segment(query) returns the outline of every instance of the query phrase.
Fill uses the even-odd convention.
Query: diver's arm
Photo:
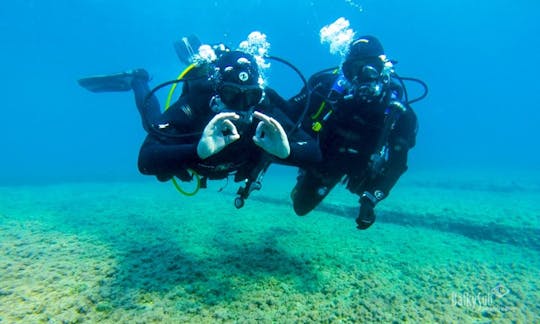
[[[280,163],[298,166],[304,166],[308,164],[313,164],[318,162],[323,158],[317,141],[306,133],[302,128],[294,128],[294,125],[281,109],[274,109],[272,113],[273,117],[280,123],[287,133],[290,150],[290,155],[286,158],[275,162]]]
[[[383,172],[377,175],[366,184],[365,191],[377,198],[377,200],[371,202],[375,203],[387,197],[401,176],[408,168],[407,164],[408,148],[401,151],[390,151],[389,153],[390,157],[386,164]]]
[[[356,193],[360,196],[360,209],[356,221],[358,229],[366,229],[374,223],[375,217],[374,209],[379,202],[387,197],[401,176],[407,169],[407,163],[408,151],[412,146],[406,138],[405,134],[396,133],[394,129],[390,134],[388,141],[386,144],[388,159],[379,167],[377,161],[383,157],[378,154],[373,155],[373,157],[380,157],[372,160],[371,165],[368,169],[368,172],[365,185],[356,189]]]
[[[289,140],[291,151],[290,156],[286,160],[287,163],[292,165],[299,166],[305,166],[309,164],[314,164],[320,162],[322,159],[322,154],[318,143],[315,139],[310,136],[303,130],[299,128],[289,136]]]
[[[372,194],[379,190],[382,194],[380,200],[386,197],[402,175],[408,168],[407,163],[409,150],[415,146],[417,129],[417,118],[413,110],[409,107],[405,113],[400,116],[390,134],[388,144],[388,159],[384,165],[384,171],[374,177],[367,186],[366,190]]]

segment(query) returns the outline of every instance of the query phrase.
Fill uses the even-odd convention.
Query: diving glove
[[[357,228],[361,230],[364,230],[368,228],[375,222],[376,216],[374,211],[375,205],[381,200],[377,196],[372,194],[369,192],[365,191],[362,195],[360,199],[360,209],[358,217],[356,218]],[[381,194],[383,193],[379,191]]]
[[[287,158],[290,154],[290,147],[287,135],[279,122],[273,118],[266,115],[260,112],[255,111],[252,116],[262,121],[258,123],[255,134],[253,138],[254,143],[269,153],[283,159]]]
[[[200,139],[197,148],[197,154],[201,159],[205,159],[219,152],[232,142],[234,142],[240,138],[240,136],[236,127],[231,120],[237,120],[241,117],[237,114],[232,112],[223,112],[214,116],[206,126]]]

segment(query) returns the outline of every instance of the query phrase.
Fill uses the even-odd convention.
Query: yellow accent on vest
[[[197,183],[195,188],[192,192],[188,192],[180,187],[179,183],[174,177],[171,179],[173,184],[177,190],[177,191],[186,196],[193,196],[199,191],[201,183],[201,178],[199,174],[194,170],[188,169],[188,172],[191,172],[191,175],[195,177]],[[178,83],[174,83],[171,88],[168,95],[165,105],[164,111],[169,109],[172,97],[176,89]],[[191,64],[185,69],[181,72],[177,78],[177,80],[181,80],[191,71],[196,67],[196,64]]]

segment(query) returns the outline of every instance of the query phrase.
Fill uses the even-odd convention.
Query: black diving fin
[[[182,39],[174,42],[174,48],[178,57],[183,64],[188,65],[192,64],[195,54],[197,54],[199,48],[202,44],[198,37],[194,35],[188,35],[190,36],[180,38]]]
[[[147,82],[149,78],[148,73],[143,69],[137,69],[118,73],[105,75],[97,75],[79,79],[78,82],[80,86],[92,92],[111,92],[130,91],[132,88],[132,82],[135,77],[142,78]]]

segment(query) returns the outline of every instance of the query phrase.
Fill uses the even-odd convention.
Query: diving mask
[[[382,94],[384,85],[389,82],[389,75],[386,73],[384,61],[379,57],[368,57],[370,58],[365,58],[346,61],[343,64],[342,69],[345,76],[349,81],[353,87],[354,91],[354,97],[366,102],[370,102],[376,99]]]
[[[343,62],[342,69],[344,75],[351,83],[356,82],[362,83],[366,82],[370,82],[378,79],[384,67],[384,63],[380,57],[369,57],[365,58],[353,59]]]
[[[264,92],[260,86],[256,85],[239,85],[235,83],[227,82],[223,82],[219,87],[217,91],[220,97],[222,102],[231,110],[236,111],[246,111],[260,103],[263,97]]]

